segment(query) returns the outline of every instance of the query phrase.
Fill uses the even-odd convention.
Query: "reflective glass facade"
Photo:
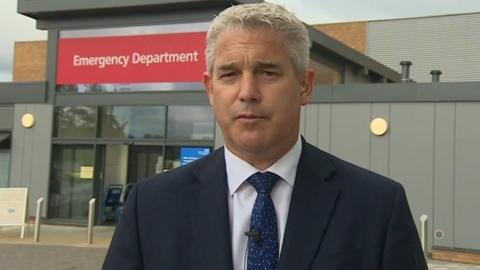
[[[83,106],[66,106],[64,107],[57,107],[55,113],[55,129],[54,136],[64,138],[95,138],[96,112],[95,107]]]
[[[214,140],[214,119],[211,107],[203,106],[170,106],[168,112],[168,124],[167,129],[168,131],[167,138],[171,139],[192,140]]]
[[[163,106],[105,106],[101,108],[100,138],[154,138],[159,139],[165,137],[165,124],[166,108]]]
[[[210,106],[170,106],[159,105],[155,106],[60,106],[55,108],[52,162],[48,209],[49,220],[71,223],[86,223],[88,211],[88,200],[93,197],[97,198],[97,214],[98,223],[107,224],[115,224],[121,214],[121,206],[126,198],[125,191],[144,178],[179,167],[181,163],[180,148],[192,146],[212,150],[214,142],[214,117]]]

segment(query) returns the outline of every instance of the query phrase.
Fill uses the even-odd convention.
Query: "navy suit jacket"
[[[408,270],[427,269],[416,229],[406,198],[404,190],[400,184],[328,154],[302,140],[302,150],[291,200],[282,248],[279,259],[279,270],[383,269],[388,270]],[[136,269],[161,270],[232,270],[232,253],[229,221],[227,176],[225,168],[224,149],[220,148],[204,158],[172,171],[154,176],[138,183],[129,197],[123,217],[117,227],[103,266],[103,270],[132,270]]]

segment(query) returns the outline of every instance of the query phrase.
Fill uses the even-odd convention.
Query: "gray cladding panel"
[[[478,102],[463,103],[443,102],[416,102],[414,103],[314,103],[302,108],[300,130],[307,140],[320,148],[356,164],[390,177],[399,182],[405,187],[411,210],[418,228],[420,215],[425,214],[429,215],[429,242],[436,246],[480,249],[477,229],[480,225],[480,221],[477,217],[480,204],[478,193],[480,186],[475,168],[480,168],[480,125],[478,121],[480,106]],[[388,133],[381,137],[373,136],[369,130],[370,120],[379,116],[387,120],[390,126]],[[432,236],[434,229],[442,229],[445,233],[444,240],[434,240]]]
[[[215,149],[219,148],[224,145],[224,140],[223,135],[221,131],[221,129],[217,121],[215,121],[215,138],[214,147]]]
[[[400,182],[405,188],[409,202],[412,206],[412,213],[418,227],[419,222],[419,218],[422,214],[426,214],[431,217],[433,205],[433,146],[434,124],[434,107],[433,103],[410,103],[400,104],[391,104],[391,112],[390,119],[391,123],[390,138],[390,177]]]
[[[51,144],[53,110],[53,106],[40,104],[16,104],[15,107],[11,155],[10,187],[25,187],[29,188],[29,214],[34,216],[36,200],[41,196],[47,201],[48,197]],[[24,113],[32,113],[35,117],[36,121],[34,127],[27,129],[22,126],[20,120]],[[45,206],[43,216],[47,212]]]
[[[480,34],[480,13],[444,16],[369,22],[367,31],[368,35],[367,40],[368,55],[374,59],[400,72],[399,62],[403,60],[409,60],[413,62],[411,69],[411,77],[415,80],[421,82],[427,82],[431,81],[430,69],[442,69],[441,81],[476,81],[480,80]]]
[[[389,154],[390,132],[388,131],[385,135],[381,136],[376,136],[371,133],[370,150],[370,164],[369,168],[374,171],[385,176],[389,176]],[[371,120],[380,117],[384,119],[390,124],[390,104],[384,103],[374,103],[370,106],[372,106],[371,116]]]
[[[12,132],[11,145],[11,153],[10,176],[10,187],[23,187],[22,180],[23,176],[23,167],[29,165],[24,162],[24,152],[25,142],[24,144],[25,136],[25,132],[21,124],[21,118],[24,113],[28,110],[26,104],[16,104],[14,112],[14,119]]]
[[[341,158],[365,168],[369,168],[370,142],[369,128],[371,109],[369,104],[332,104],[331,123],[331,153],[337,155]]]
[[[393,83],[386,84],[382,83],[368,84],[347,84],[331,86],[316,86],[312,99],[313,103],[364,103],[368,102],[381,103],[416,102],[443,102],[466,101],[480,101],[480,82],[444,82],[440,83]]]
[[[302,134],[303,136],[305,129],[305,115],[306,107],[308,106],[302,106],[301,108],[300,121],[299,126],[299,130],[300,134]]]
[[[304,135],[306,140],[310,143],[314,145],[317,145],[318,123],[318,105],[314,104],[313,104],[306,106],[305,113],[305,118]]]
[[[158,12],[185,10],[198,10],[210,7],[227,7],[231,5],[232,1],[191,0],[140,0],[132,1],[128,0],[100,1],[91,0],[75,1],[41,0],[43,1],[18,0],[18,12],[32,17],[38,19],[50,19],[53,17],[73,17],[82,15],[85,16],[90,15],[102,16],[116,14],[123,14],[129,11],[139,13]],[[233,1],[234,4],[240,1]]]
[[[331,148],[331,124],[332,104],[318,104],[318,126],[317,143],[317,147],[321,148],[321,149],[329,152]]]
[[[0,130],[9,130],[12,128],[13,118],[13,111],[14,113],[13,107],[9,107],[5,106],[6,107],[0,107]]]
[[[41,103],[45,102],[46,93],[47,87],[47,83],[42,81],[43,82],[0,82],[0,104],[6,104],[10,105],[18,103]]]
[[[480,217],[480,198],[479,194],[480,188],[480,174],[478,170],[480,167],[480,124],[479,120],[480,110],[480,103],[457,103],[456,108],[455,131],[455,187],[454,192],[455,204],[454,208],[455,214],[455,230],[454,247],[461,248],[480,250]]]
[[[301,122],[301,131],[307,141],[325,151],[330,151],[331,121],[331,116],[332,104],[310,104],[302,109]]]
[[[454,153],[455,107],[455,103],[437,103],[435,106],[436,115],[435,119],[434,164],[434,207],[433,230],[442,230],[444,233],[444,239],[433,239],[434,246],[453,248],[454,224],[453,206],[454,204],[453,198],[454,182]]]

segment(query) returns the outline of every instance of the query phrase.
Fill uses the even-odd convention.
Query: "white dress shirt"
[[[244,270],[245,268],[248,237],[243,234],[250,229],[250,217],[257,194],[256,190],[249,184],[245,181],[259,170],[254,167],[245,161],[236,156],[225,147],[225,153],[226,169],[229,191],[229,197],[228,202],[231,233],[233,266],[233,270]],[[281,178],[274,187],[271,193],[272,200],[276,210],[278,231],[279,247],[279,253],[282,245],[293,187],[294,185],[298,162],[301,154],[301,141],[299,136],[295,145],[281,158],[268,168],[262,172],[268,171],[277,174]]]

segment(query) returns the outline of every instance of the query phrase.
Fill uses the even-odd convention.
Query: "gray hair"
[[[211,75],[213,71],[213,65],[215,58],[215,44],[218,37],[222,32],[230,28],[239,28],[243,30],[249,30],[266,29],[279,34],[283,37],[284,44],[288,51],[295,70],[300,74],[306,71],[309,60],[310,42],[307,30],[301,21],[293,14],[280,5],[263,2],[265,3],[247,4],[243,4],[230,7],[222,11],[212,22],[207,33],[206,42],[206,52],[207,70]]]

